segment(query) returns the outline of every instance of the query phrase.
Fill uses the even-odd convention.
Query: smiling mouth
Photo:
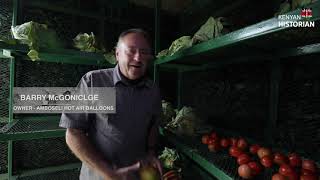
[[[130,65],[130,67],[139,68],[143,67],[143,65]]]

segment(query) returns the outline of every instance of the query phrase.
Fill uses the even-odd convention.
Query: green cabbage
[[[169,169],[173,169],[175,167],[177,159],[178,160],[179,160],[179,156],[177,152],[173,149],[172,149],[165,147],[165,148],[159,157],[158,157],[159,159],[162,163],[165,168]]]
[[[111,64],[116,64],[117,62],[115,55],[115,53],[116,52],[112,51],[108,53],[105,53],[104,55],[105,59]]]
[[[170,122],[171,121],[175,118],[176,113],[174,109],[172,104],[171,103],[164,100],[162,100],[162,114],[161,121],[162,119],[162,124],[166,124]]]
[[[99,47],[99,44],[96,39],[94,33],[93,35],[92,31],[90,35],[86,33],[81,33],[76,36],[73,40],[74,44],[74,46],[82,51],[89,52],[103,52],[104,50],[104,48]]]
[[[32,61],[37,60],[39,59],[38,54],[38,50],[39,52],[40,48],[55,49],[63,48],[63,44],[59,39],[54,31],[48,28],[46,24],[41,24],[31,21],[23,24],[12,27],[11,26],[11,31],[15,39],[16,39],[22,44],[26,44],[29,46],[30,50],[28,54],[28,55]]]
[[[179,38],[174,41],[173,42],[169,48],[168,52],[168,56],[169,54],[170,56],[183,49],[184,49],[188,48],[192,46],[191,41],[191,37],[189,36],[183,36]]]
[[[204,42],[217,37],[221,35],[221,32],[223,28],[223,26],[221,22],[221,18],[213,19],[215,18],[211,17],[206,21],[206,23],[201,26],[199,30],[195,33],[192,39],[192,44],[195,44],[200,42]]]

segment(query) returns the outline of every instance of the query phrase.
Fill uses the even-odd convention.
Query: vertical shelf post
[[[268,120],[266,125],[267,125],[264,133],[267,141],[270,145],[274,145],[274,136],[277,122],[278,118],[279,98],[279,88],[281,77],[281,66],[279,61],[272,61],[270,65],[270,82],[269,106],[269,120]]]

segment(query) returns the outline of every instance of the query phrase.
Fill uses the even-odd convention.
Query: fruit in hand
[[[140,178],[142,180],[160,180],[160,175],[156,168],[155,168],[152,166],[147,166],[143,167],[139,170]]]

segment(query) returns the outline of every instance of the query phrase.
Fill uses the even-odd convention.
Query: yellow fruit
[[[139,172],[140,176],[140,179],[143,180],[160,180],[160,176],[158,172],[154,167],[150,166],[146,166],[146,167],[141,168]]]

